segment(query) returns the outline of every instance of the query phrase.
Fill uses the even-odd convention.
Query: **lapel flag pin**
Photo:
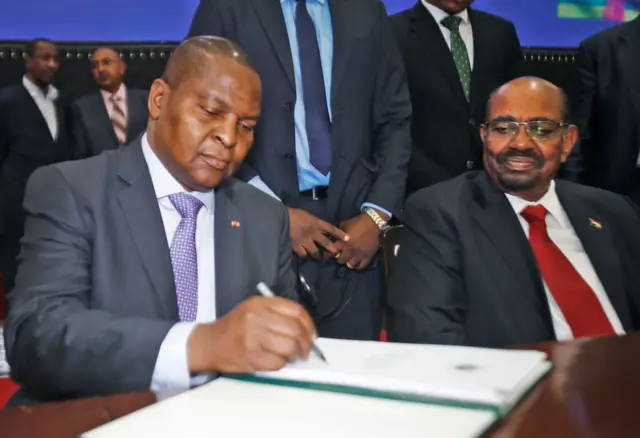
[[[599,222],[591,218],[589,218],[589,222],[590,226],[591,226],[598,229],[602,229],[602,224]]]
[[[240,222],[235,220],[234,220],[232,221],[231,222],[231,226],[234,227],[240,227]]]

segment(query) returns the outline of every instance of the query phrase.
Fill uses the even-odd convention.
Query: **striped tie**
[[[113,95],[110,99],[112,103],[112,110],[111,119],[118,142],[119,145],[123,145],[126,144],[126,124],[127,126],[126,116],[123,110],[118,103],[121,99],[117,96]]]

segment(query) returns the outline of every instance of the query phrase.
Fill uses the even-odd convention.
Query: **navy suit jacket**
[[[407,165],[410,154],[410,124],[411,108],[403,63],[383,5],[379,0],[329,0],[334,41],[331,96],[333,161],[328,197],[327,213],[331,221],[338,221],[358,215],[363,202],[370,202],[394,213],[398,212],[404,199]],[[257,174],[287,206],[296,207],[299,199],[294,130],[294,106],[296,95],[292,57],[280,0],[201,0],[188,35],[217,35],[235,41],[246,51],[261,77],[263,85],[262,113],[253,148],[238,175],[247,181]]]

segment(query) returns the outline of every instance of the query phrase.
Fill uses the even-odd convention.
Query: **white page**
[[[479,437],[495,420],[495,415],[488,411],[472,410],[355,396],[351,395],[237,381],[221,378],[203,386],[153,405],[82,435],[85,438],[172,437],[207,438],[248,437],[271,438],[352,438],[356,437],[377,438],[399,437],[404,438],[466,438]]]
[[[256,375],[273,378],[344,385],[379,390],[489,404],[507,409],[536,381],[550,368],[545,353],[534,351],[502,350],[467,347],[389,343],[320,339],[316,341],[327,359],[328,365],[313,356],[306,362],[298,362],[276,372],[263,372]]]

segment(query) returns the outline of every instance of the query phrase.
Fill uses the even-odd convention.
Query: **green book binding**
[[[518,403],[535,388],[537,384],[550,370],[551,366],[539,376],[527,390],[511,404],[501,406],[495,404],[467,401],[451,398],[423,395],[404,392],[397,392],[373,389],[359,386],[352,386],[329,383],[305,381],[267,377],[253,374],[225,374],[221,376],[230,379],[272,385],[339,393],[376,398],[410,402],[430,404],[449,407],[477,410],[490,411],[495,414],[497,418],[502,418]]]

